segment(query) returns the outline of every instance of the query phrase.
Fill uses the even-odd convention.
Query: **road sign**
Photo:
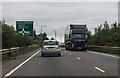
[[[25,35],[31,38],[33,38],[33,21],[16,21],[16,27],[17,33],[20,33],[21,35]]]

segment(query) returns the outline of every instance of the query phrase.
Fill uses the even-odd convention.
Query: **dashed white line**
[[[103,73],[105,73],[105,71],[97,67],[94,68],[102,72]]]
[[[66,52],[66,51],[65,50],[65,52]]]
[[[15,68],[5,75],[5,76],[9,76],[21,67],[31,59],[40,52],[40,50],[38,51],[26,60],[20,64]]]
[[[81,60],[79,59],[81,58],[77,57],[78,60]]]
[[[71,55],[71,53],[68,54]]]

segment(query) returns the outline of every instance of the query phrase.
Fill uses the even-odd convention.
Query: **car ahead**
[[[41,53],[42,58],[43,56],[48,54],[51,55],[55,54],[59,56],[61,56],[61,49],[59,45],[58,41],[54,40],[44,40],[43,43]]]
[[[61,43],[61,47],[65,47],[65,44],[63,43]]]

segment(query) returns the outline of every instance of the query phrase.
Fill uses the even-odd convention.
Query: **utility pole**
[[[45,26],[41,26],[41,35],[42,33],[42,27],[47,27]]]
[[[63,43],[64,41],[64,35],[65,31],[64,30],[66,29],[62,29],[63,31]]]
[[[45,26],[41,26],[41,33],[42,41],[44,40],[43,36],[44,37],[42,33],[42,27],[47,27]]]
[[[56,29],[55,31],[55,41],[56,39]]]
[[[42,33],[42,25],[41,27],[41,35]]]
[[[58,31],[60,30],[55,30],[55,39],[57,39],[57,31]]]

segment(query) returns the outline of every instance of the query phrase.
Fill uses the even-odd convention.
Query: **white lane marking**
[[[31,56],[26,60],[20,64],[15,68],[5,75],[5,76],[9,76],[21,67],[32,58],[40,52],[40,50],[36,52],[36,53]]]
[[[66,52],[66,51],[65,50],[65,52]]]
[[[71,55],[71,53],[68,54]]]
[[[77,57],[78,60],[81,60],[79,59],[81,58]]]
[[[105,71],[97,67],[94,68],[102,72],[103,73],[105,73]]]
[[[91,52],[91,51],[88,53],[92,53],[99,54],[112,57],[116,58],[120,58],[120,57],[108,54],[96,52]]]

